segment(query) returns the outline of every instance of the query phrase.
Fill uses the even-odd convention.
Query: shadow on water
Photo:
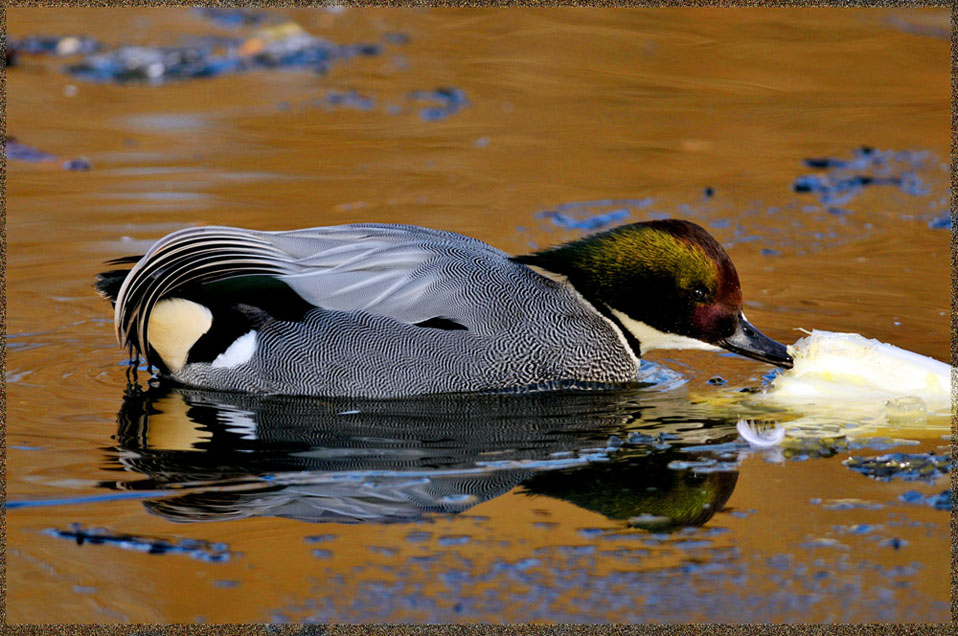
[[[664,530],[704,524],[729,499],[738,477],[735,456],[720,452],[718,462],[700,445],[735,440],[734,422],[697,415],[692,404],[687,416],[679,416],[651,392],[641,389],[589,392],[557,392],[516,395],[460,395],[384,401],[302,398],[211,392],[157,384],[146,389],[128,389],[119,412],[115,448],[110,449],[107,468],[145,476],[102,482],[102,487],[125,490],[169,490],[178,494],[145,500],[148,511],[173,521],[214,521],[256,516],[284,517],[311,522],[408,522],[433,514],[457,514],[520,486],[522,494],[560,499],[636,527]],[[697,444],[693,453],[682,449]]]

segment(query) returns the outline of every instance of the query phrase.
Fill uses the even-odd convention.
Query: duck
[[[619,386],[636,381],[642,354],[654,349],[698,349],[731,352],[788,369],[793,362],[785,346],[759,332],[746,320],[738,274],[724,247],[701,226],[683,219],[660,219],[628,224],[527,254],[512,256],[480,240],[453,232],[408,225],[364,223],[283,231],[265,231],[218,226],[189,227],[160,238],[145,254],[107,261],[124,267],[99,273],[94,287],[113,304],[116,341],[158,375],[190,387],[253,393],[337,397],[390,398],[429,394],[516,391],[553,388]]]

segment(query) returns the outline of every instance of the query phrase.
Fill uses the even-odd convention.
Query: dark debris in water
[[[79,158],[70,159],[63,162],[62,166],[64,170],[79,171],[86,171],[92,168],[91,162],[87,159],[83,157],[77,157]]]
[[[407,33],[391,31],[383,33],[381,37],[382,41],[390,44],[403,45],[408,44],[411,40],[410,36]]]
[[[928,188],[916,172],[927,158],[927,153],[880,151],[866,145],[854,150],[852,159],[842,159],[830,157],[804,159],[805,165],[813,169],[828,170],[824,175],[807,175],[799,177],[791,187],[797,193],[814,193],[827,210],[836,210],[835,214],[844,214],[848,212],[839,207],[857,197],[866,186],[893,186],[910,195],[921,196],[928,194]]]
[[[235,8],[220,8],[198,7],[193,9],[194,14],[201,18],[211,21],[222,27],[233,28],[261,25],[269,19],[269,15],[264,12],[251,9]]]
[[[634,210],[645,208],[652,204],[652,198],[643,199],[608,199],[588,201],[563,203],[550,210],[542,211],[536,214],[536,218],[547,219],[553,224],[567,230],[580,230],[595,231],[623,221],[629,218]]]
[[[946,211],[946,212],[932,219],[928,223],[929,227],[933,229],[942,229],[951,230],[953,224],[950,211]]]
[[[673,447],[669,442],[680,438],[674,434],[659,432],[655,436],[638,431],[630,431],[627,436],[626,443],[633,446],[648,446],[650,449],[658,451],[668,450]]]
[[[40,55],[51,55],[61,57],[92,54],[102,49],[102,43],[91,37],[75,35],[61,36],[31,35],[20,39],[9,38],[6,44],[8,57],[12,51],[17,54]]]
[[[886,22],[890,25],[904,32],[922,36],[951,40],[951,36],[950,22],[941,21],[937,23],[926,19],[922,19],[921,14],[893,14],[886,18]],[[945,14],[945,20],[948,20],[948,14]]]
[[[848,201],[859,193],[863,187],[871,185],[888,185],[902,187],[903,181],[901,177],[878,178],[862,175],[856,175],[848,178],[838,179],[831,179],[814,175],[806,175],[798,178],[793,184],[793,191],[800,193],[810,192],[817,194],[823,203],[835,203]],[[836,214],[847,213],[839,208],[830,205],[829,210],[837,210]]]
[[[627,438],[627,442],[632,445],[650,445],[656,442],[656,438],[650,435],[637,431],[629,431]]]
[[[168,80],[207,77],[211,77],[241,70],[247,63],[246,59],[233,56],[215,56],[207,49],[196,47],[155,47],[125,46],[107,53],[89,56],[79,63],[67,67],[68,72],[78,78],[93,81],[127,83],[161,83]]]
[[[869,146],[863,145],[853,151],[853,158],[848,160],[829,157],[819,158],[807,158],[803,161],[808,167],[819,169],[845,169],[864,170],[871,166],[877,157],[875,149]]]
[[[945,490],[937,494],[926,497],[923,493],[914,490],[910,490],[899,496],[899,500],[905,503],[914,504],[922,504],[931,506],[939,510],[951,511],[951,490]]]
[[[857,509],[876,510],[884,508],[883,504],[876,502],[852,498],[844,498],[824,500],[817,498],[811,498],[810,503],[816,505],[821,505],[824,510],[850,510]]]
[[[344,92],[332,91],[328,92],[325,97],[325,103],[332,107],[341,107],[352,108],[360,110],[372,110],[375,106],[375,100],[369,96],[363,95],[354,90]]]
[[[155,554],[184,554],[198,560],[217,563],[229,561],[236,553],[231,552],[225,543],[215,543],[197,539],[185,539],[173,540],[114,532],[103,528],[95,528],[85,529],[80,523],[71,523],[68,530],[48,529],[42,532],[54,537],[73,540],[79,545],[89,544],[96,545],[113,545],[124,549]]]
[[[596,230],[616,222],[622,221],[629,217],[629,209],[621,208],[612,211],[585,218],[578,219],[557,211],[546,211],[539,214],[539,218],[548,218],[555,224],[566,229]]]
[[[420,111],[420,118],[426,121],[431,122],[443,120],[456,113],[469,104],[464,91],[454,87],[441,87],[436,89],[427,91],[414,91],[409,94],[409,99],[416,101],[424,101],[438,103],[438,105],[424,108]]]
[[[16,160],[34,162],[48,162],[55,161],[57,157],[51,154],[31,147],[25,144],[18,142],[15,137],[7,136],[5,140],[5,148],[7,160]]]
[[[875,149],[869,146],[861,146],[853,152],[853,159],[849,160],[829,157],[817,158],[807,158],[803,161],[808,167],[818,169],[836,169],[834,168],[861,170],[867,169],[871,163],[875,153]]]
[[[907,481],[925,481],[932,482],[941,475],[949,473],[951,461],[949,455],[891,453],[873,457],[851,457],[842,462],[848,467],[869,477],[883,481],[889,481],[895,478],[900,478]]]
[[[358,56],[377,55],[382,51],[379,44],[338,45],[308,33],[294,23],[285,23],[260,30],[244,40],[204,38],[186,46],[124,46],[108,52],[89,55],[80,62],[67,67],[68,72],[81,79],[103,82],[159,84],[171,80],[215,77],[226,74],[266,69],[287,68],[311,70],[320,73],[326,72],[333,61]]]
[[[950,166],[930,151],[918,149],[884,150],[864,146],[851,151],[848,157],[814,157],[805,160],[805,166],[814,169],[791,180],[789,190],[794,193],[785,201],[767,205],[759,201],[742,206],[715,196],[706,196],[690,203],[680,203],[671,208],[633,212],[631,220],[643,221],[669,217],[687,218],[707,227],[726,248],[752,242],[761,254],[771,258],[793,253],[806,254],[841,245],[873,235],[879,228],[902,222],[920,222],[933,229],[949,229],[952,225],[949,212],[950,194],[949,188]],[[586,224],[564,223],[565,219],[559,218],[554,222],[579,233],[595,229]],[[885,200],[881,206],[874,206],[874,200],[859,195],[870,192],[880,194]],[[546,232],[553,231],[552,222],[539,228]],[[590,210],[591,215],[606,213],[611,210]],[[578,222],[581,217],[565,214]]]
[[[8,135],[5,139],[5,155],[7,160],[22,161],[37,163],[55,163],[60,162],[63,170],[80,171],[91,170],[92,164],[88,159],[81,157],[64,160],[57,156],[21,143],[14,137]]]
[[[831,436],[821,437],[809,436],[792,439],[788,447],[783,449],[783,456],[790,461],[802,461],[806,460],[831,457],[848,449],[848,439],[842,436]]]
[[[859,450],[863,449],[880,450],[889,450],[893,448],[905,446],[912,446],[919,443],[913,440],[896,439],[884,437],[867,437],[865,438],[850,440],[847,445],[848,450]]]
[[[783,616],[803,616],[819,610],[833,622],[853,622],[860,619],[863,609],[880,621],[921,620],[930,613],[921,595],[893,594],[882,584],[893,581],[916,583],[923,574],[919,566],[885,566],[866,555],[826,543],[805,555],[799,552],[752,558],[738,547],[720,547],[699,532],[670,540],[642,531],[638,541],[596,529],[594,534],[582,536],[593,545],[551,545],[534,550],[530,556],[495,558],[486,566],[457,551],[446,551],[441,559],[413,555],[392,570],[377,561],[365,562],[349,573],[318,582],[308,600],[281,607],[273,615],[291,622],[376,622],[405,621],[447,623],[488,620],[490,614],[505,620],[581,623],[620,622],[668,622],[680,617],[707,617],[719,622],[776,622]],[[327,592],[330,585],[342,586],[347,577],[358,582],[345,600]],[[444,593],[440,595],[423,594],[424,581],[436,583]],[[755,591],[755,579],[772,582],[769,588]],[[948,607],[939,601],[935,615],[944,615]],[[619,564],[608,569],[597,564],[611,560]],[[660,565],[658,555],[674,553]]]

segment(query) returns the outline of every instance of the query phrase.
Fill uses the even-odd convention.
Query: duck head
[[[790,369],[792,362],[785,346],[765,336],[747,321],[742,310],[742,292],[735,267],[723,247],[703,228],[689,221],[670,219],[630,224],[539,252],[513,258],[518,262],[539,268],[547,274],[564,278],[604,315],[618,324],[637,353],[657,348],[693,348],[715,350],[723,349]]]

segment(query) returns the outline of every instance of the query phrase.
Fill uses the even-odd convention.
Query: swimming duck
[[[730,258],[720,244],[700,226],[685,220],[659,220],[630,224],[527,255],[511,256],[481,241],[455,233],[407,225],[359,224],[276,232],[223,227],[193,227],[174,232],[155,243],[144,256],[112,260],[133,267],[99,274],[96,288],[114,303],[116,336],[120,344],[175,381],[196,387],[264,393],[385,398],[420,394],[549,388],[572,384],[619,384],[635,379],[641,353],[656,348],[724,349],[783,367],[793,364],[784,346],[758,332],[744,317],[739,279]]]

